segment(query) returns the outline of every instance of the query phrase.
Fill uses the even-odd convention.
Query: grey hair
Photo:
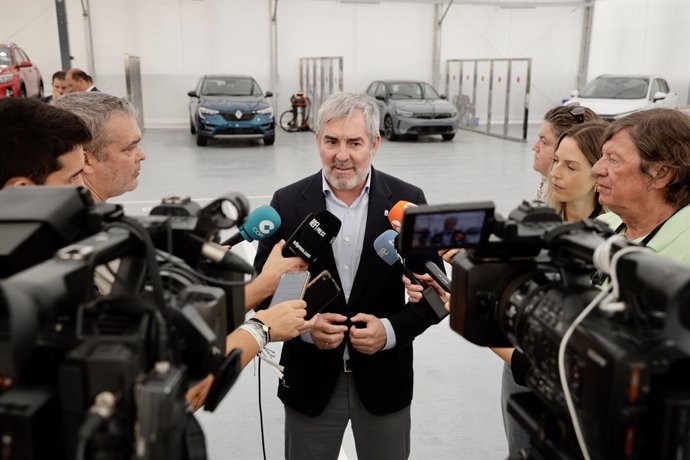
[[[116,113],[121,113],[136,118],[136,110],[126,99],[99,92],[82,92],[70,93],[57,100],[53,100],[52,104],[58,107],[69,111],[81,118],[91,132],[92,141],[83,147],[92,153],[98,161],[106,161],[107,157],[104,147],[112,141],[110,135],[105,128],[110,117]]]
[[[345,92],[339,92],[330,96],[321,106],[318,113],[318,119],[317,134],[322,134],[325,124],[341,117],[349,117],[356,111],[360,110],[364,115],[366,128],[372,145],[379,135],[379,125],[380,119],[378,106],[375,100],[371,97],[363,93]]]

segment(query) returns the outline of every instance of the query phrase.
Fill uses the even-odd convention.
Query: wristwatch
[[[259,319],[255,317],[248,319],[248,322],[253,323],[261,329],[268,344],[271,340],[270,327],[268,326]]]

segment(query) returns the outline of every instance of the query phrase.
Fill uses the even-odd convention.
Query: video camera
[[[217,246],[219,230],[242,224],[249,210],[246,198],[235,193],[221,197],[203,208],[187,199],[167,198],[145,218],[127,218],[119,205],[94,204],[86,188],[10,187],[0,191],[0,365],[0,457],[7,459],[205,459],[206,455],[203,433],[184,397],[190,385],[212,373],[215,378],[204,407],[213,412],[240,373],[240,349],[226,356],[225,335],[240,324],[235,318],[244,318],[243,273],[249,265]]]
[[[455,205],[421,206],[406,210],[401,233],[401,253],[456,247],[465,248],[453,258],[450,327],[471,342],[484,347],[515,347],[530,362],[525,381],[534,392],[511,396],[507,409],[531,435],[531,445],[524,456],[537,459],[690,459],[690,267],[662,258],[613,234],[603,222],[591,220],[565,225],[555,211],[538,202],[522,204],[505,219],[495,213],[492,202]],[[597,288],[591,281],[598,270],[611,277]]]

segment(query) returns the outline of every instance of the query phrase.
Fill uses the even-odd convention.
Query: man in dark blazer
[[[282,351],[281,364],[286,367],[277,392],[286,410],[285,453],[287,459],[337,459],[346,425],[351,421],[359,460],[407,459],[410,451],[410,406],[413,390],[413,339],[438,320],[424,304],[405,304],[401,267],[388,265],[374,252],[373,241],[390,227],[386,212],[401,199],[423,205],[426,201],[421,189],[371,167],[371,162],[380,144],[378,108],[374,100],[363,94],[339,93],[330,97],[320,108],[316,138],[324,170],[277,191],[270,204],[281,214],[282,225],[274,236],[260,243],[255,262],[256,269],[260,272],[274,244],[290,235],[310,212],[329,210],[342,220],[342,227],[332,246],[327,248],[309,268],[313,277],[327,269],[338,281],[344,291],[317,319],[311,332],[285,343]],[[442,260],[435,254],[426,258],[442,266]],[[421,271],[421,259],[419,264],[409,267]]]
[[[65,78],[69,92],[99,92],[98,88],[94,85],[93,78],[83,70],[78,68],[72,68],[66,72]]]

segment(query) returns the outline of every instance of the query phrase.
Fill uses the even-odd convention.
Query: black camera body
[[[2,457],[24,459],[202,459],[206,457],[203,434],[184,398],[189,385],[213,373],[215,377],[205,408],[213,411],[234,382],[240,370],[239,349],[226,357],[225,342],[230,318],[244,313],[244,297],[235,305],[226,304],[227,292],[243,291],[243,284],[209,274],[203,252],[217,240],[219,230],[243,223],[246,208],[229,217],[224,211],[244,206],[242,202],[225,196],[202,208],[184,201],[180,207],[164,203],[157,215],[136,220],[126,217],[119,206],[93,203],[86,189],[39,187],[11,188],[0,191],[0,231],[9,236],[0,250],[0,266],[4,269],[0,285],[0,428]]]
[[[509,400],[508,409],[531,434],[530,458],[557,459],[580,459],[582,454],[566,402],[559,366],[559,349],[568,329],[603,290],[592,284],[592,275],[598,270],[593,261],[598,247],[604,245],[613,232],[600,222],[588,220],[575,224],[564,224],[554,211],[538,203],[525,202],[504,220],[499,216],[486,220],[488,238],[458,254],[453,260],[450,327],[471,342],[484,347],[516,347],[530,363],[525,379],[534,394],[519,394]],[[690,433],[690,267],[646,252],[630,252],[620,256],[614,268],[620,291],[611,308],[594,310],[577,324],[565,346],[563,370],[589,456],[594,459],[689,459]],[[609,257],[633,245],[624,241],[610,244]],[[407,213],[402,227],[405,233]]]

